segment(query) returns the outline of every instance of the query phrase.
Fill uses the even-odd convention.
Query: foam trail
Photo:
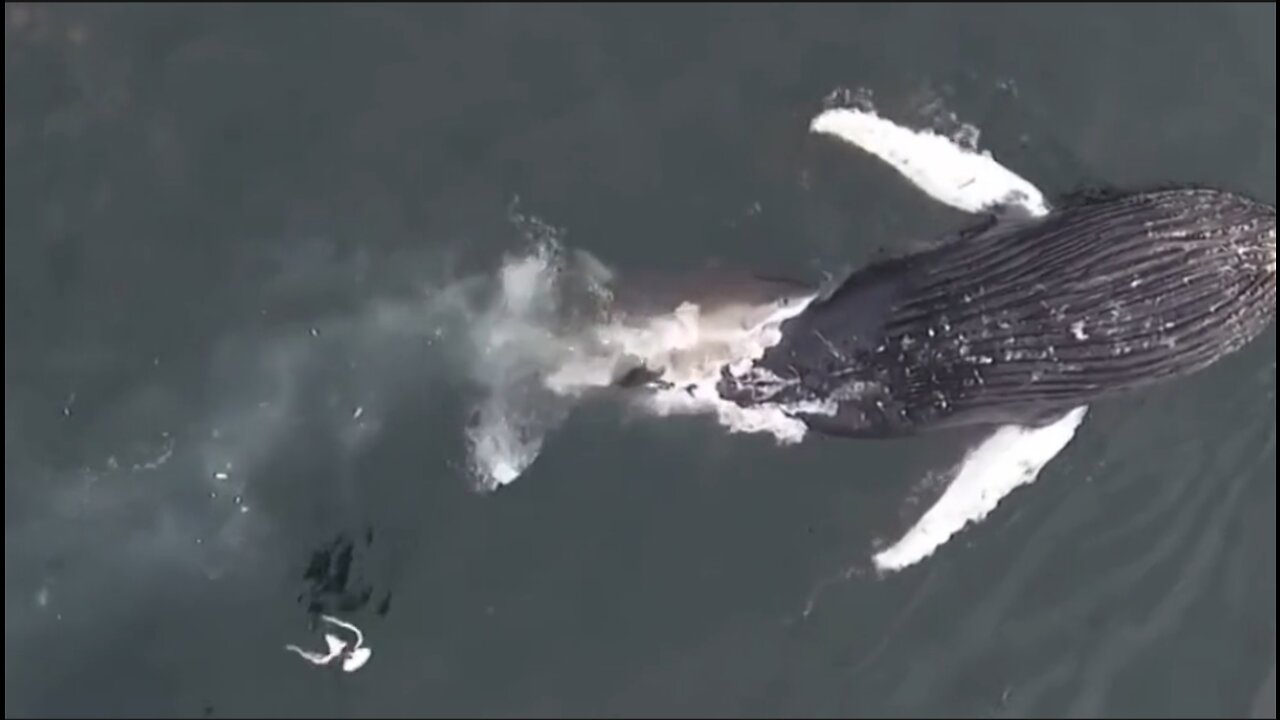
[[[812,132],[833,136],[858,147],[884,161],[935,200],[963,211],[975,213],[992,210],[1000,206],[1019,206],[1035,216],[1047,214],[1048,206],[1040,190],[999,163],[988,153],[964,147],[953,140],[931,131],[914,131],[882,118],[873,112],[852,108],[839,108],[822,112],[811,123]]]
[[[1032,217],[1042,217],[1051,211],[1041,191],[985,153],[928,130],[916,131],[898,125],[867,109],[843,108],[824,111],[811,122],[811,131],[836,137],[886,162],[925,194],[942,203],[967,212],[989,211],[1002,207],[1018,207]],[[899,571],[922,561],[970,524],[981,522],[1012,492],[1035,481],[1043,469],[1069,444],[1088,412],[1084,406],[1070,411],[1051,424],[1038,428],[1004,426],[967,454],[942,496],[897,543],[872,558],[880,572]]]
[[[1036,480],[1039,474],[1071,441],[1087,413],[1086,408],[1077,408],[1043,429],[1008,426],[1001,428],[966,456],[958,472],[943,495],[897,544],[874,556],[874,563],[881,572],[899,571],[923,561],[968,525],[982,521],[1013,491]]]
[[[584,387],[605,387],[624,360],[663,370],[656,387],[638,396],[636,402],[653,415],[662,417],[680,415],[710,415],[731,432],[769,434],[784,445],[802,441],[807,427],[788,413],[800,409],[780,406],[744,408],[723,399],[715,388],[724,366],[748,366],[779,340],[781,323],[801,312],[814,297],[809,296],[792,303],[743,308],[719,313],[691,302],[680,305],[673,313],[620,320],[594,328],[591,333],[597,345],[608,350],[577,358],[575,362],[562,367],[547,380],[550,386],[560,392],[577,392]],[[757,316],[753,323],[747,318]]]
[[[684,302],[671,311],[636,315],[611,307],[613,271],[586,253],[567,252],[546,226],[535,222],[538,232],[531,252],[507,259],[499,271],[494,294],[485,307],[462,307],[470,341],[468,364],[472,381],[483,390],[467,431],[471,470],[481,490],[492,491],[522,478],[542,452],[546,438],[583,399],[611,387],[628,371],[641,367],[662,370],[655,383],[630,395],[637,407],[652,416],[699,415],[710,416],[731,432],[770,434],[780,443],[795,443],[805,438],[806,426],[787,413],[797,408],[742,408],[721,398],[716,389],[722,366],[752,362],[778,341],[781,322],[801,312],[815,295],[737,302]]]

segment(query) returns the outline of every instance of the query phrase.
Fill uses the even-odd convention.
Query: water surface
[[[863,573],[873,543],[900,528],[904,499],[963,448],[951,437],[874,444],[816,441],[780,450],[769,438],[731,435],[701,419],[648,420],[593,403],[574,411],[524,478],[497,494],[476,493],[465,466],[466,357],[450,349],[450,329],[417,305],[420,288],[489,272],[529,240],[518,210],[617,267],[652,270],[737,266],[818,277],[953,228],[962,217],[927,202],[885,168],[812,138],[806,125],[834,89],[871,91],[878,108],[906,122],[972,124],[1002,161],[1053,195],[1092,183],[1213,182],[1275,203],[1275,5],[1086,6],[490,6],[144,7],[6,5],[5,234],[6,716],[734,715],[1207,716],[1275,715],[1275,333],[1200,377],[1094,410],[1073,444],[1029,487],[923,565],[882,580]],[[319,671],[283,651],[285,644],[319,642],[309,625],[317,609],[358,623],[376,654],[359,674]]]

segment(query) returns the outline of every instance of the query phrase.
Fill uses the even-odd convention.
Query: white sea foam
[[[645,366],[658,373],[654,383],[631,395],[631,401],[652,416],[703,415],[716,419],[728,432],[769,434],[782,444],[802,441],[807,428],[791,414],[829,412],[829,408],[811,406],[744,408],[722,399],[716,389],[724,366],[746,367],[779,339],[781,322],[800,313],[813,297],[788,297],[748,304],[727,301],[721,304],[682,303],[672,312],[649,315],[615,314],[609,304],[611,271],[590,256],[567,253],[556,241],[544,239],[526,256],[508,258],[501,271],[497,289],[487,308],[475,313],[470,325],[475,358],[471,368],[472,378],[483,390],[468,431],[472,468],[481,487],[491,490],[512,483],[527,471],[541,453],[547,434],[560,424],[578,401],[614,385],[627,370]]]

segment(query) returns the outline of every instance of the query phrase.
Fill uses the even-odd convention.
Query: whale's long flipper
[[[988,153],[968,148],[931,131],[910,130],[863,109],[827,109],[811,122],[812,132],[833,136],[884,161],[928,196],[946,205],[970,213],[1020,214],[1032,218],[1044,217],[1052,210],[1040,189],[999,163]],[[1035,427],[1011,425],[1000,428],[967,454],[941,497],[900,540],[874,557],[875,566],[882,572],[899,571],[925,560],[969,524],[983,521],[1012,491],[1034,482],[1044,467],[1066,448],[1086,416],[1088,407],[1080,407]]]
[[[1042,427],[1032,428],[1011,425],[1002,427],[967,454],[943,495],[897,543],[877,554],[873,559],[877,569],[882,572],[896,572],[921,562],[970,524],[983,521],[1013,491],[1036,480],[1040,472],[1070,443],[1087,413],[1087,408],[1079,408]]]
[[[1046,215],[1049,207],[1041,191],[1034,185],[999,163],[988,153],[966,148],[948,138],[929,131],[916,131],[900,126],[873,113],[858,109],[828,109],[813,120],[810,127],[813,132],[833,136],[860,148],[891,166],[918,188],[939,202],[969,213],[997,212],[1016,210],[1034,217]]]

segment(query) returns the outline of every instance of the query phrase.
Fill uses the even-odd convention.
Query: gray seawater
[[[5,5],[5,716],[642,716],[1275,717],[1276,494],[1275,333],[1200,377],[1094,410],[1075,442],[1030,486],[922,566],[882,580],[862,572],[874,540],[897,528],[904,497],[922,476],[955,460],[959,447],[943,439],[864,444],[820,440],[782,449],[763,437],[729,435],[702,418],[655,421],[594,404],[577,409],[524,478],[498,494],[475,493],[465,467],[466,393],[449,342],[411,303],[421,285],[491,270],[523,241],[512,206],[561,230],[565,241],[622,268],[683,269],[715,264],[800,274],[845,271],[875,253],[950,229],[962,218],[932,205],[882,167],[807,136],[807,122],[835,88],[868,89],[886,115],[917,124],[950,113],[980,129],[982,146],[1052,194],[1092,184],[1216,183],[1276,202],[1276,9],[1269,5],[446,6],[336,5],[258,7]],[[316,670],[283,651],[285,643],[314,645],[313,612],[333,612],[360,625],[376,654],[359,674]]]

